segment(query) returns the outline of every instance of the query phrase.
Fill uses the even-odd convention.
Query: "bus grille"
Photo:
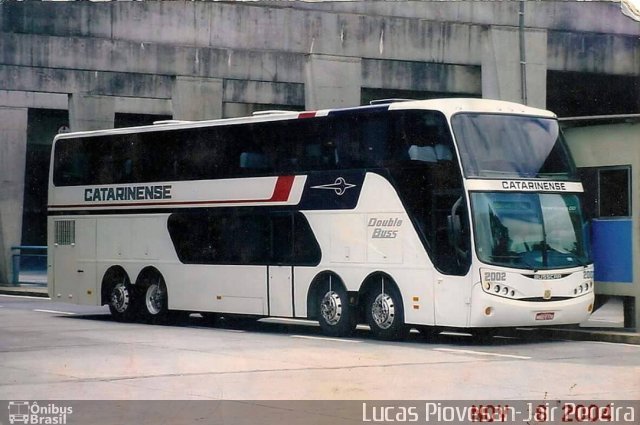
[[[573,298],[571,297],[554,297],[547,299],[542,298],[544,297],[531,297],[527,298],[523,298],[519,299],[520,301],[537,302],[544,302],[561,301]]]
[[[75,245],[75,220],[62,220],[60,221],[55,221],[55,245]]]

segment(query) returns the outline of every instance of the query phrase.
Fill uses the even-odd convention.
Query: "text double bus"
[[[593,308],[593,271],[579,195],[583,191],[553,113],[507,102],[471,98],[396,102],[354,108],[308,112],[272,112],[251,117],[62,134],[54,140],[49,185],[49,284],[51,299],[91,305],[108,305],[115,319],[126,320],[141,316],[153,322],[173,311],[201,312],[206,317],[241,315],[316,319],[328,335],[348,335],[358,323],[368,323],[377,338],[395,338],[409,327],[484,328],[582,323]]]

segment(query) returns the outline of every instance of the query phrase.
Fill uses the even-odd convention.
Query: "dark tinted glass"
[[[599,169],[599,213],[600,217],[626,217],[631,215],[630,188],[629,168],[623,169]]]
[[[321,256],[320,248],[306,219],[301,213],[277,212],[238,212],[238,210],[201,210],[195,211],[175,213],[170,216],[168,222],[168,229],[179,259],[184,264],[229,264],[270,265],[318,265]]]
[[[312,171],[365,168],[394,167],[400,160],[434,164],[443,161],[454,162],[454,151],[444,116],[439,113],[427,111],[385,111],[344,112],[335,116],[184,129],[158,130],[128,134],[118,134],[58,140],[54,154],[54,185],[59,186],[119,184],[225,178],[307,172]]]
[[[579,169],[580,177],[584,187],[583,204],[586,218],[590,219],[604,217],[629,217],[632,213],[630,167],[619,168],[605,167],[584,167]]]
[[[527,178],[542,177],[565,178],[575,176],[575,171],[559,131],[557,121],[553,119],[493,114],[471,114],[466,113],[453,116],[452,123],[460,151],[462,164],[467,177],[506,177]]]

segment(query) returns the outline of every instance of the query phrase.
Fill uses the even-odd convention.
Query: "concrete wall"
[[[11,247],[20,245],[21,239],[22,208],[23,204],[25,167],[27,139],[27,108],[14,108],[0,107],[0,282],[9,282],[11,274]]]
[[[433,66],[417,76],[406,64],[439,64],[471,69],[463,72],[472,77],[450,80],[445,90],[511,99],[522,99],[517,42],[518,8],[516,2],[402,2],[402,6],[380,2],[355,2],[322,4],[290,3],[284,5],[184,2],[121,2],[99,3],[70,2],[64,4],[42,3],[9,3],[0,5],[1,21],[0,57],[4,66],[0,75],[0,81],[12,83],[4,89],[69,93],[77,91],[90,94],[170,99],[174,90],[173,83],[176,76],[223,78],[224,93],[223,102],[235,102],[304,105],[304,90],[299,84],[309,84],[306,71],[308,54],[362,59],[363,86],[388,88],[398,79],[411,87],[420,86],[423,79],[440,79]],[[637,24],[619,12],[619,4],[588,3],[527,2],[525,14],[529,92],[541,98],[531,102],[544,107],[545,69],[635,75],[640,67],[639,29]],[[261,83],[260,90],[233,91],[233,99],[227,98],[227,86],[236,80]],[[485,72],[480,85],[480,68],[502,71],[500,79],[490,79],[496,72]],[[368,72],[367,66],[375,63],[378,72]]]
[[[546,74],[548,70],[599,73],[630,76],[640,76],[640,25],[620,13],[619,4],[604,2],[526,2],[523,31],[518,26],[518,2],[265,2],[0,2],[0,107],[5,115],[22,116],[28,108],[68,109],[72,131],[113,126],[115,113],[171,115],[179,119],[201,119],[234,116],[268,108],[309,109],[360,104],[362,90],[478,96],[523,101],[543,108],[547,100]],[[2,171],[10,183],[0,187],[1,257],[7,259],[7,247],[19,240],[21,196],[19,187],[24,165],[23,131],[24,120],[18,119],[9,124],[0,124],[2,159],[12,166]],[[526,48],[526,80],[523,86],[520,64],[519,38],[523,36]],[[0,281],[6,279],[6,264],[0,265]]]

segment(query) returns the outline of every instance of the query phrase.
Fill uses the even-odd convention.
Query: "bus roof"
[[[523,115],[530,115],[543,117],[556,118],[555,114],[547,110],[536,108],[513,102],[489,99],[469,98],[447,98],[443,99],[435,99],[416,101],[409,101],[390,104],[389,110],[408,109],[421,109],[438,110],[444,113],[448,117],[460,112],[497,113]]]
[[[544,117],[556,118],[556,115],[549,111],[511,102],[487,99],[469,98],[446,98],[442,99],[393,101],[389,103],[377,103],[373,105],[312,111],[268,111],[250,116],[235,118],[195,121],[167,120],[151,125],[66,133],[57,135],[54,140],[70,138],[132,133],[214,126],[264,122],[319,117],[372,111],[421,109],[441,111],[448,119],[453,115],[460,112],[529,115]]]

